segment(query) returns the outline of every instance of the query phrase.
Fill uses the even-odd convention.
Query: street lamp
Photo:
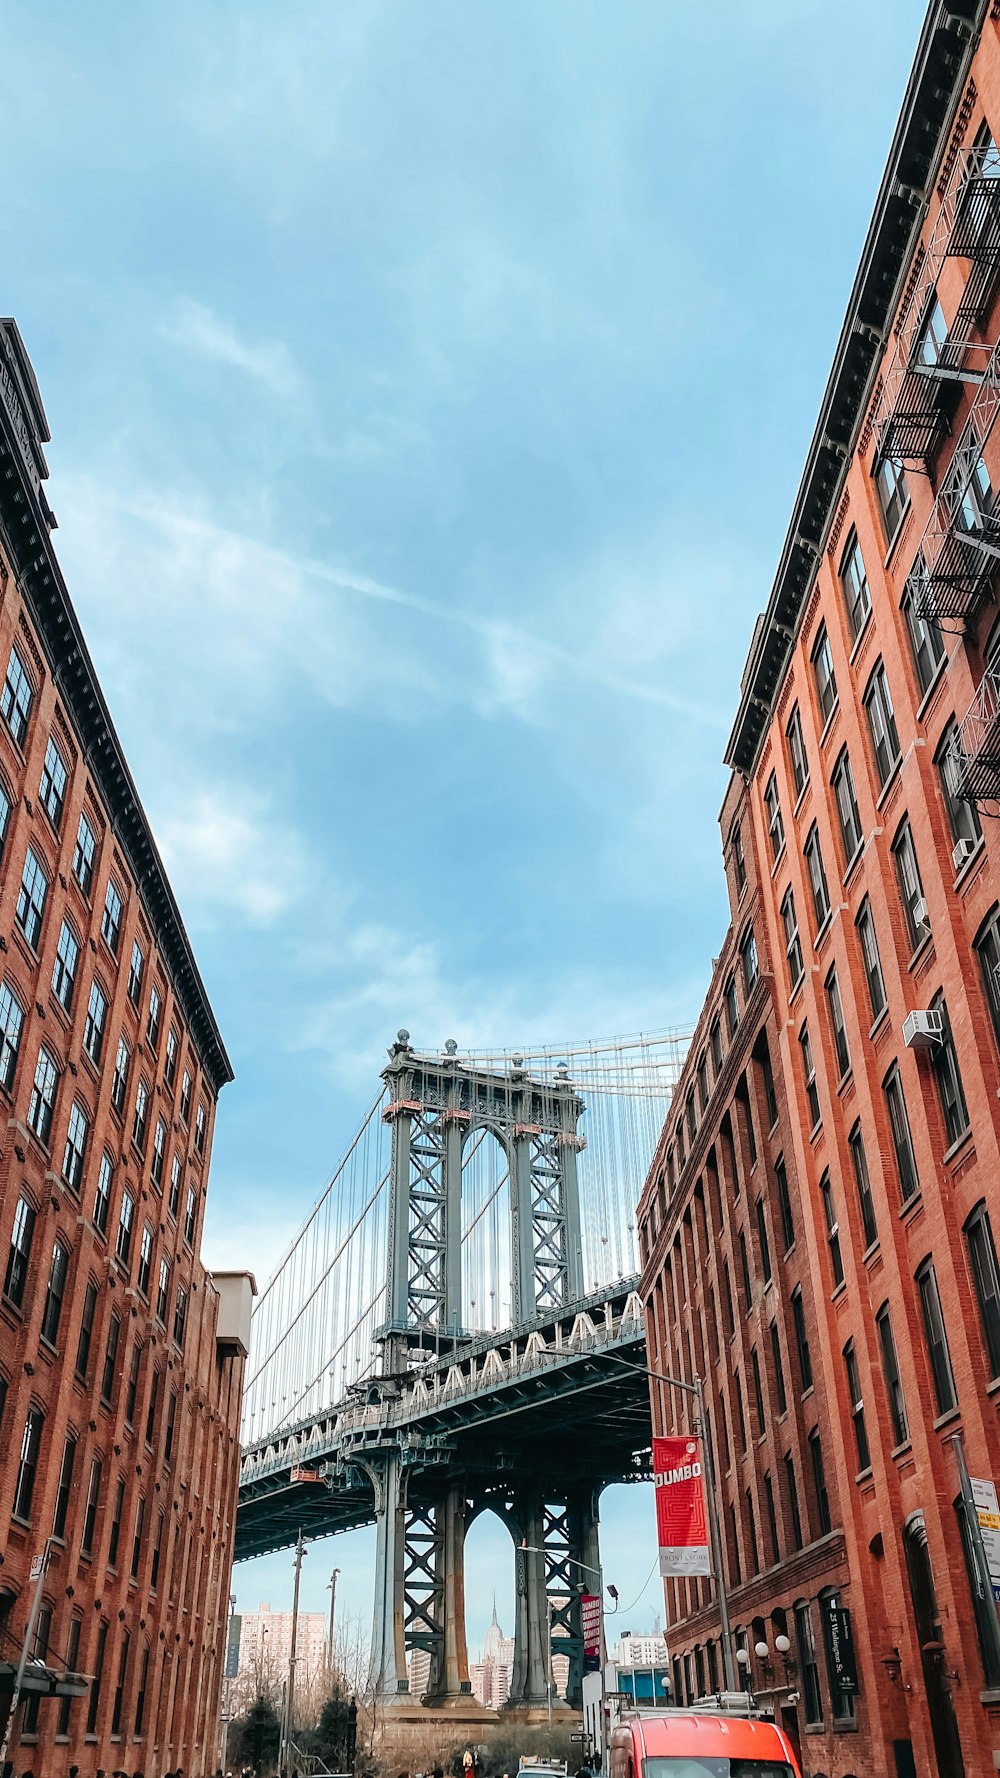
[[[327,1589],[331,1591],[328,1640],[328,1665],[332,1676],[334,1660],[334,1630],[335,1608],[337,1581],[340,1571],[339,1567],[334,1567]]]
[[[597,1576],[598,1582],[598,1595],[601,1601],[601,1645],[599,1649],[601,1695],[602,1755],[606,1690],[605,1650],[603,1644],[603,1623],[604,1611],[603,1596],[606,1589],[615,1603],[607,1615],[615,1615],[618,1610],[619,1598],[617,1590],[613,1585],[604,1586],[602,1568],[567,1556],[559,1556],[560,1562]],[[553,1660],[552,1639],[553,1615],[552,1602],[546,1587],[547,1632],[547,1667],[548,1729],[552,1728]],[[552,1553],[541,1546],[532,1546],[522,1539],[520,1550],[546,1556]]]

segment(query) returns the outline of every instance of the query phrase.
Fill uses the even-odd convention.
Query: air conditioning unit
[[[914,922],[917,927],[928,929],[930,925],[926,901],[922,896],[915,900],[912,911]]]
[[[942,1013],[932,1010],[911,1011],[903,1022],[902,1033],[905,1046],[910,1049],[929,1049],[943,1040],[944,1031]]]
[[[956,871],[960,870],[976,850],[975,842],[968,838],[960,838],[953,849],[952,856],[953,865]]]

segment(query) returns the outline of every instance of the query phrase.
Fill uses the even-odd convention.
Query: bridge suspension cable
[[[288,1247],[254,1308],[243,1420],[243,1441],[250,1444],[337,1405],[352,1385],[376,1372],[378,1360],[377,1334],[387,1321],[386,1276],[390,1218],[391,1124],[383,1118],[388,1098],[384,1090],[373,1102],[338,1167]],[[561,1090],[570,1080],[584,1101],[578,1169],[585,1286],[589,1292],[631,1276],[638,1268],[634,1212],[690,1041],[687,1032],[670,1030],[600,1041],[481,1051],[455,1056],[455,1065],[516,1080],[520,1076]],[[462,1316],[468,1332],[501,1331],[512,1323],[511,1186],[509,1156],[497,1132],[473,1121],[466,1135],[462,1158]]]

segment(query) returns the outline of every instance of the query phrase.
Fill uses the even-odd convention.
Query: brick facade
[[[1000,1640],[964,1523],[957,1434],[973,1477],[1000,1482],[1000,981],[994,925],[1000,906],[1000,776],[996,741],[1000,454],[995,346],[1000,336],[1000,25],[991,7],[931,6],[770,603],[756,630],[727,759],[735,771],[721,816],[732,922],[640,1209],[652,1365],[706,1376],[734,1620],[749,1647],[766,1641],[769,1660],[750,1659],[754,1682],[794,1717],[805,1771],[820,1775],[991,1772],[1000,1753]],[[667,1585],[673,1675],[683,1695],[717,1662],[718,1619],[705,1582]],[[838,1690],[822,1632],[832,1594],[851,1613],[860,1688],[851,1704]],[[680,1429],[684,1410],[654,1386],[656,1429]],[[801,1550],[786,1488],[773,1485],[790,1455],[798,1482]],[[748,994],[741,952],[753,930],[760,976]],[[732,974],[740,1002],[734,1036],[726,1035],[725,990]],[[753,1352],[760,1365],[766,1424],[757,1440]],[[811,1385],[797,1364],[797,1319],[809,1344]],[[736,1309],[730,1338],[722,1311],[727,1265]],[[712,1062],[712,1025],[722,1008],[723,1066]],[[779,1155],[787,1178],[791,1226],[782,1226]],[[757,1048],[765,1037],[774,1087],[767,1091]],[[911,1013],[932,1014],[912,1041],[903,1030]],[[770,1246],[770,1283],[760,1245],[759,1201]],[[781,1413],[773,1352],[779,1352],[788,1407]],[[741,1236],[750,1268],[749,1307],[743,1300]],[[733,1425],[742,1392],[747,1450]],[[773,1643],[789,1635],[788,1672]],[[774,1540],[764,1478],[772,1477]]]
[[[218,1344],[219,1294],[198,1258],[217,1092],[232,1075],[172,897],[110,723],[52,553],[41,444],[47,436],[33,377],[12,323],[0,323],[0,677],[0,1024],[0,1421],[0,1659],[16,1663],[31,1602],[30,1559],[51,1538],[37,1651],[54,1673],[75,1670],[93,1679],[87,1697],[21,1706],[10,1751],[16,1773],[163,1772],[181,1763],[188,1774],[213,1769],[220,1670],[235,1515],[242,1357],[237,1343]]]

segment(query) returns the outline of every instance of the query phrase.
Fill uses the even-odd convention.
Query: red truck
[[[654,1714],[636,1714],[620,1721],[612,1733],[610,1745],[610,1778],[801,1778],[800,1768],[788,1737],[767,1714],[749,1712],[744,1715],[727,1715],[711,1707],[689,1710],[673,1709]]]

